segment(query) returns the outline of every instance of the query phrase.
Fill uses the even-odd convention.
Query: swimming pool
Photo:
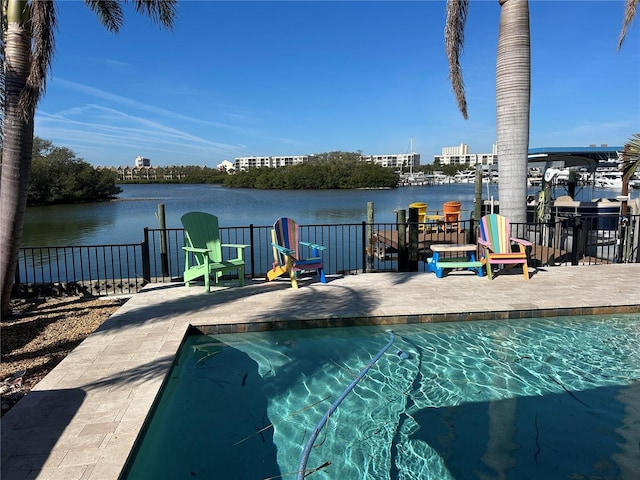
[[[306,468],[320,468],[306,478],[349,479],[592,478],[636,478],[640,467],[640,315],[633,314],[393,326],[396,341],[338,407],[318,436]],[[390,339],[384,327],[337,328],[188,336],[122,479],[231,479],[295,478],[300,456],[307,439],[330,405]]]

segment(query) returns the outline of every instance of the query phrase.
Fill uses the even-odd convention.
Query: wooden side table
[[[475,271],[478,276],[482,277],[483,273],[482,269],[483,263],[476,259],[476,252],[477,246],[473,244],[433,244],[429,247],[433,252],[433,256],[427,265],[427,271],[436,273],[437,277],[442,279],[445,269],[461,268],[465,268],[471,271]],[[448,257],[441,258],[440,253],[457,253],[464,254],[464,256]]]

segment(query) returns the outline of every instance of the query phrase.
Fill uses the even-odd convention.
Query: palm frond
[[[623,24],[619,38],[618,43],[618,50],[620,50],[624,41],[626,36],[627,30],[636,14],[636,9],[638,4],[638,0],[626,0],[624,20],[623,19]]]
[[[44,92],[46,87],[46,80],[52,64],[55,48],[56,10],[55,2],[44,0],[32,0],[30,8],[29,27],[32,38],[32,59],[29,73],[26,84],[19,101],[20,107],[26,114],[31,115]]]
[[[135,10],[144,14],[160,25],[165,27],[171,29],[176,16],[176,10],[177,0],[133,0],[135,3]]]
[[[85,0],[85,4],[97,15],[101,24],[111,32],[118,32],[124,21],[124,15],[120,3],[116,0]]]
[[[632,136],[625,145],[622,155],[622,162],[623,180],[628,181],[638,168],[640,165],[640,133],[637,133],[632,135]]]
[[[124,23],[124,15],[121,4],[125,3],[133,3],[136,11],[145,15],[155,22],[164,27],[171,29],[176,16],[176,10],[177,0],[84,0],[86,5],[97,15],[100,21],[109,31],[117,33]]]
[[[447,10],[447,17],[445,27],[445,45],[449,66],[449,76],[459,109],[465,119],[468,118],[466,97],[460,62],[460,58],[464,47],[464,31],[468,9],[468,0],[447,0],[446,8]]]

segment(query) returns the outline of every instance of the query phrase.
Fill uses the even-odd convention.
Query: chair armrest
[[[237,248],[241,248],[243,249],[248,247],[251,245],[241,244],[221,244],[221,247]]]
[[[510,237],[510,240],[517,243],[521,244],[525,246],[531,246],[532,244],[532,243],[526,240],[513,237]]]
[[[486,247],[490,247],[490,243],[487,241],[483,239],[478,239],[477,241],[479,245],[485,246]]]
[[[284,254],[287,255],[291,256],[295,254],[296,252],[295,250],[284,247],[278,244],[272,243],[272,245],[275,249]]]
[[[237,259],[243,259],[244,249],[250,246],[251,245],[239,244],[221,244],[221,247],[226,248],[236,248],[237,251],[236,254]]]
[[[299,244],[303,245],[312,249],[314,249],[322,251],[327,249],[328,248],[321,245],[300,241]]]
[[[197,253],[206,253],[212,251],[209,249],[203,248],[199,248],[188,246],[183,246],[182,249],[188,252]]]

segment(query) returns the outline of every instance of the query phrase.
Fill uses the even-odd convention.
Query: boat
[[[597,187],[604,188],[621,190],[623,182],[622,181],[622,172],[618,171],[606,171],[600,172],[596,171],[594,178],[594,185]]]

